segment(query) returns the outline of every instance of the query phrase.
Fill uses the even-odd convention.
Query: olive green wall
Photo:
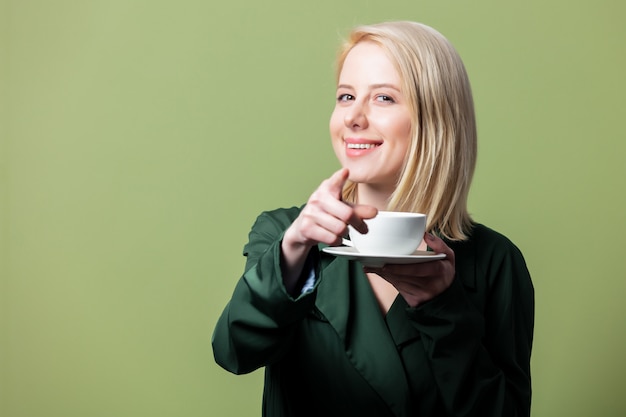
[[[262,210],[303,203],[318,183],[337,168],[328,140],[327,120],[334,103],[333,58],[340,38],[353,24],[392,19],[419,20],[438,28],[458,47],[473,81],[480,135],[480,157],[470,204],[474,217],[511,237],[525,253],[536,286],[537,314],[534,360],[534,416],[625,416],[626,287],[624,198],[626,135],[626,32],[624,3],[617,0],[503,2],[499,1],[384,0],[246,1],[157,0],[10,0],[0,3],[0,314],[0,416],[12,417],[259,416],[262,372],[235,378],[213,363],[210,341],[213,326],[243,267],[242,247],[255,216]]]

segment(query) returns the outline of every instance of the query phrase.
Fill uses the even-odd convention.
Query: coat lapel
[[[359,263],[333,257],[322,253],[322,262],[321,281],[315,305],[337,332],[343,342],[346,354],[355,368],[383,398],[395,415],[402,416],[409,407],[409,387],[399,353],[386,325],[370,287]]]

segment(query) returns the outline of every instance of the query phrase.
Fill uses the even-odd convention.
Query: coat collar
[[[392,337],[380,337],[380,331],[388,333],[384,319],[379,310],[371,288],[359,264],[321,253],[320,283],[316,300],[316,307],[324,315],[341,339],[347,356],[356,369],[382,397],[396,416],[402,415],[410,400],[408,383],[403,365],[395,343]]]

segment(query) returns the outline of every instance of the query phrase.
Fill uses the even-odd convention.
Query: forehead
[[[345,58],[340,74],[340,80],[346,81],[346,79],[363,80],[368,80],[372,83],[399,83],[400,76],[395,66],[384,49],[374,42],[365,41],[357,44],[352,48]]]

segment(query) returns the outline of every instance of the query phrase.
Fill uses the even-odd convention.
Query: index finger
[[[328,191],[340,199],[342,194],[343,188],[349,176],[349,170],[346,168],[342,168],[335,172],[332,176],[328,178],[327,183],[328,187]]]

